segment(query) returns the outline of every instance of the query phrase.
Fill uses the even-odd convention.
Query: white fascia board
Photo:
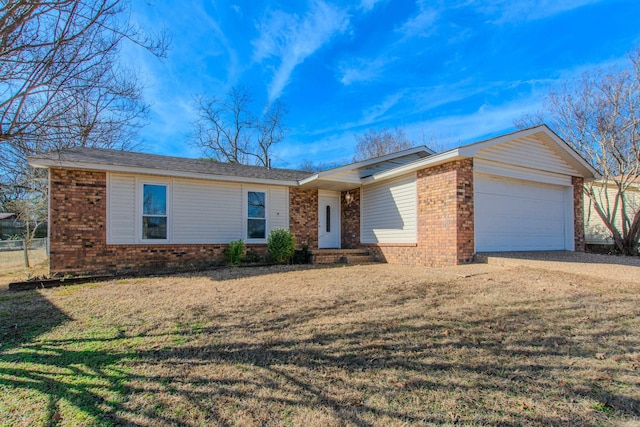
[[[42,168],[62,168],[99,171],[162,176],[197,179],[201,180],[230,182],[264,184],[269,185],[277,185],[293,187],[298,186],[298,181],[294,180],[273,180],[269,179],[221,175],[207,174],[181,171],[163,170],[128,166],[124,166],[97,164],[81,162],[64,161],[34,158],[29,161],[30,166]]]
[[[319,176],[319,174],[317,173],[315,174],[310,176],[299,181],[298,180],[298,185],[301,186],[305,185],[305,184],[318,180]]]
[[[449,151],[435,155],[392,169],[378,173],[362,179],[362,184],[364,185],[383,180],[388,179],[425,168],[435,166],[461,158],[466,158],[467,156],[461,156],[458,149],[454,149]]]

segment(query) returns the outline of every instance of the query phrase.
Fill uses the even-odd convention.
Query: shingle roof
[[[171,171],[211,175],[273,180],[294,181],[302,179],[311,174],[307,172],[284,169],[267,168],[256,166],[217,162],[211,160],[191,159],[118,150],[80,147],[51,152],[29,158],[30,162],[36,164],[42,161],[71,163],[129,167],[167,171],[169,176]]]

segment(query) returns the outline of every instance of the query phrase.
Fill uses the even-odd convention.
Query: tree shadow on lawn
[[[410,315],[389,319],[361,321],[343,317],[359,309],[351,302],[326,304],[248,326],[240,321],[170,334],[88,336],[81,339],[51,338],[45,333],[72,320],[35,291],[21,302],[12,300],[11,315],[0,314],[3,327],[10,319],[30,326],[2,343],[0,358],[1,407],[10,408],[4,418],[18,417],[14,411],[37,411],[29,406],[43,396],[47,401],[41,425],[57,425],[69,418],[86,425],[234,425],[251,424],[300,425],[310,413],[320,424],[356,426],[465,423],[503,425],[588,425],[619,421],[640,415],[637,383],[623,380],[638,375],[625,358],[639,349],[638,335],[619,327],[623,316],[612,313],[605,318],[588,320],[594,327],[572,331],[572,326],[594,300],[575,301],[550,316],[546,310],[514,306],[490,317],[472,314],[463,320],[443,314],[439,319]],[[307,328],[319,316],[344,319],[343,323]],[[173,346],[157,339],[183,337],[187,342]],[[609,353],[601,359],[596,355],[600,348]],[[585,402],[592,402],[592,408],[584,409]]]

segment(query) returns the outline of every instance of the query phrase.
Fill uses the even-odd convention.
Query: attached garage
[[[475,238],[476,252],[563,250],[574,250],[573,212],[573,187],[546,184],[478,173],[474,177],[475,223]]]

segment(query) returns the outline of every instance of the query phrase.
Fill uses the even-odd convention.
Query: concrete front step
[[[312,264],[330,264],[334,263],[355,264],[371,263],[375,261],[372,255],[368,249],[364,248],[365,249],[320,249],[312,250]]]

